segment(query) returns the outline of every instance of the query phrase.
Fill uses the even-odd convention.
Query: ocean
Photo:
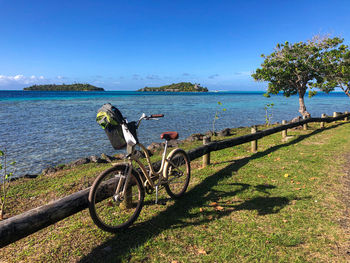
[[[299,115],[298,110],[298,96],[288,98],[278,95],[265,98],[262,92],[219,92],[197,93],[135,92],[125,91],[85,92],[55,92],[33,91],[0,91],[0,149],[7,149],[9,161],[16,161],[16,175],[32,174],[39,173],[46,167],[70,162],[79,158],[103,153],[110,154],[118,153],[111,146],[105,133],[95,122],[96,112],[103,104],[108,102],[117,107],[129,121],[137,120],[142,113],[151,114],[164,114],[165,118],[143,122],[138,132],[139,140],[146,146],[153,142],[160,142],[160,134],[165,131],[177,131],[180,135],[180,139],[184,139],[194,133],[203,133],[213,129],[213,120],[217,111],[219,116],[215,123],[215,130],[265,123],[265,104],[275,104],[269,111],[272,122],[280,122],[284,119],[289,120]],[[319,116],[323,113],[330,115],[335,111],[341,112],[350,111],[350,99],[344,93],[334,92],[329,94],[319,93],[311,99],[305,98],[307,109],[313,117]]]

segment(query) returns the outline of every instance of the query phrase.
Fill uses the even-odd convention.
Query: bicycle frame
[[[136,162],[139,166],[144,176],[144,178],[141,176],[140,178],[142,182],[144,188],[147,189],[147,183],[152,189],[156,188],[156,204],[158,200],[158,187],[162,184],[162,180],[165,176],[163,171],[164,169],[165,163],[169,161],[166,157],[166,154],[168,146],[168,142],[166,140],[165,144],[164,149],[162,156],[161,165],[158,171],[155,170],[151,162],[149,154],[145,146],[140,143],[132,147],[131,152],[128,157],[127,156],[128,161],[124,163],[128,169],[127,173],[127,177],[123,187],[122,196],[125,196],[127,187],[131,177],[131,173],[133,168],[133,162]],[[134,154],[135,146],[139,146],[146,156],[146,160],[149,168],[148,172],[145,165],[140,161],[138,157]],[[120,179],[115,193],[119,193],[120,188],[123,183]],[[155,184],[155,179],[158,179],[157,185]],[[152,179],[152,175],[158,178]]]

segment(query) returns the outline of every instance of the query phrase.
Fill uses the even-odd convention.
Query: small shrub
[[[0,197],[0,220],[3,220],[5,212],[6,205],[7,199],[7,194],[10,186],[11,180],[14,176],[15,168],[15,162],[12,162],[8,163],[7,159],[7,155],[6,148],[4,151],[0,150],[0,180],[1,184]]]
[[[217,108],[213,121],[213,130],[212,130],[215,135],[215,123],[218,118],[219,120],[220,114],[218,113],[223,112],[227,111],[226,110],[226,108],[224,108],[220,110],[218,109]],[[219,100],[218,104],[219,106],[217,107],[221,107],[223,105]]]
[[[266,104],[264,108],[265,110],[265,125],[268,126],[271,124],[272,114],[272,109],[274,105],[273,103],[269,103],[267,104]]]

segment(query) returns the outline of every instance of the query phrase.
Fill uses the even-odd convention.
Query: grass
[[[342,193],[343,186],[340,180],[347,175],[344,169],[346,162],[345,155],[349,152],[350,142],[347,138],[350,130],[350,124],[340,122],[336,124],[330,124],[323,130],[319,130],[317,125],[310,125],[309,131],[293,130],[288,132],[289,140],[282,143],[280,134],[272,135],[259,140],[258,153],[250,153],[250,143],[216,152],[211,154],[211,165],[203,169],[199,159],[191,163],[192,173],[190,188],[183,198],[176,201],[169,199],[163,191],[161,197],[166,205],[154,205],[154,195],[146,195],[146,203],[136,223],[129,229],[117,235],[109,234],[98,229],[93,223],[87,209],[1,249],[0,255],[1,260],[7,262],[33,261],[52,262],[195,262],[346,262],[350,260],[347,254],[349,238],[339,223],[345,209]],[[11,189],[10,216],[84,188],[89,185],[97,174],[109,165],[88,164],[78,168],[63,170],[51,176],[15,182]],[[234,131],[236,136],[249,133],[251,129],[241,128]],[[183,146],[187,149],[199,146],[195,143]]]

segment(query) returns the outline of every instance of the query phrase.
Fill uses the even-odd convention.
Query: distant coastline
[[[37,85],[33,85],[29,87],[24,88],[23,90],[26,91],[104,91],[104,89],[102,88],[96,87],[90,84],[86,84],[77,83],[73,84],[61,84],[59,85],[55,84]]]
[[[161,91],[166,92],[208,92],[208,89],[205,87],[201,87],[200,84],[193,84],[189,82],[181,82],[179,83],[174,83],[172,84],[159,87],[147,87],[137,90],[139,92],[157,92]]]

